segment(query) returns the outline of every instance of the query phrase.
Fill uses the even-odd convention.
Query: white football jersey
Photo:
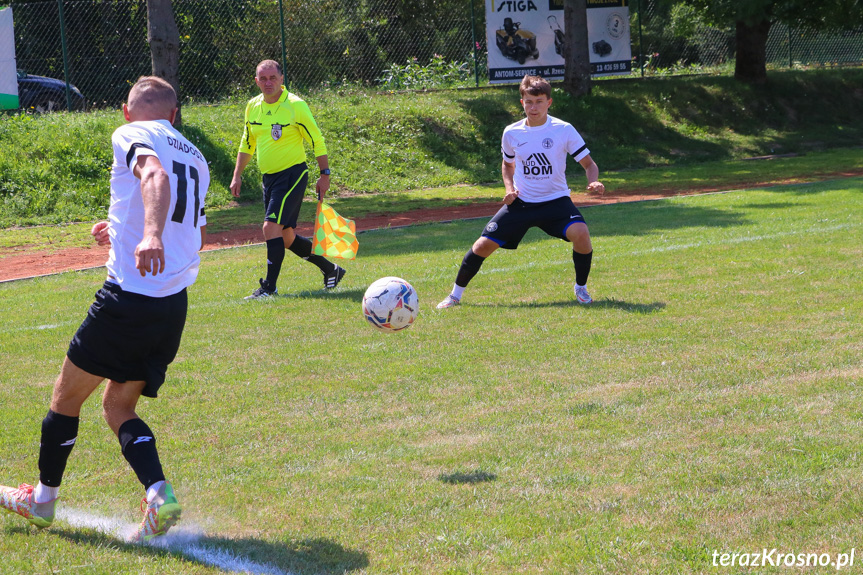
[[[202,154],[166,120],[132,122],[119,127],[112,135],[114,158],[111,172],[109,217],[110,253],[106,264],[109,281],[120,285],[123,290],[153,297],[163,297],[175,294],[194,283],[197,277],[200,260],[198,252],[201,247],[201,227],[205,225],[204,202],[210,181],[208,165]],[[140,156],[155,155],[170,178],[171,199],[162,238],[165,251],[165,270],[154,277],[151,272],[142,277],[135,265],[135,249],[143,238],[144,224],[144,209],[140,180],[131,172]]]
[[[506,127],[502,137],[502,154],[505,161],[510,163],[515,162],[514,183],[521,200],[531,203],[542,202],[569,196],[570,192],[566,180],[565,173],[567,156],[571,156],[578,162],[590,153],[583,139],[571,124],[548,115],[546,124],[534,128],[527,125],[527,118]]]

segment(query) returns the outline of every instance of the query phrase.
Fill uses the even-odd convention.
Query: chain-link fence
[[[684,4],[661,3],[654,0],[631,0],[630,5],[632,39],[634,59],[633,74],[679,74],[717,67],[733,62],[735,54],[735,32],[733,28],[721,29],[704,24],[693,10]],[[828,32],[793,28],[777,22],[772,26],[768,37],[766,59],[769,66],[777,67],[814,66],[854,64],[863,62],[863,31]]]
[[[256,63],[267,58],[284,61],[286,82],[304,88],[338,84],[376,85],[384,82],[389,68],[414,63],[423,66],[435,59],[463,64],[460,68],[472,79],[473,48],[469,2],[450,2],[453,9],[431,10],[443,2],[396,3],[389,1],[308,0],[303,2],[280,2],[256,0],[174,0],[173,5],[180,38],[180,86],[184,100],[213,101],[250,93]],[[147,8],[145,0],[68,0],[18,3],[12,2],[18,68],[28,73],[64,79],[64,53],[69,80],[85,94],[89,107],[115,106],[124,100],[131,81],[150,72],[151,66],[147,35]],[[283,26],[285,42],[282,50]]]
[[[174,0],[173,6],[180,37],[180,84],[183,101],[215,102],[255,93],[253,78],[255,64],[265,58],[284,60],[286,83],[299,90],[355,85],[389,89],[471,86],[486,84],[485,3],[481,0]],[[145,0],[56,0],[13,2],[17,67],[25,72],[69,81],[85,95],[87,108],[116,106],[123,101],[133,80],[151,72],[150,52],[147,40],[147,6]],[[734,32],[707,27],[688,14],[656,0],[634,0],[630,5],[634,74],[683,73],[730,63],[734,55]],[[863,33],[832,34],[795,30],[775,24],[768,45],[768,63],[778,66],[863,62]]]

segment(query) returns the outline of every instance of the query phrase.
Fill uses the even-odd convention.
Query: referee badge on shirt
[[[284,126],[277,124],[273,124],[271,130],[271,135],[274,140],[278,140],[281,137],[282,133],[282,127]]]

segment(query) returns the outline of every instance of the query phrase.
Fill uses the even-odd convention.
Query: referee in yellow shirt
[[[260,286],[247,299],[264,298],[278,294],[276,286],[286,249],[317,266],[324,275],[324,285],[327,290],[336,287],[346,273],[344,269],[321,256],[313,255],[311,239],[295,234],[300,207],[309,180],[304,141],[313,149],[321,173],[316,185],[317,199],[322,200],[329,187],[330,173],[325,142],[308,106],[302,99],[286,90],[279,64],[272,60],[264,60],[257,65],[255,81],[262,94],[250,100],[246,106],[244,130],[230,187],[233,197],[240,197],[242,173],[256,151],[258,165],[263,177],[263,202],[266,210],[263,232],[267,248],[267,278],[260,278]]]

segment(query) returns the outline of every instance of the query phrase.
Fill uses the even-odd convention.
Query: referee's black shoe
[[[324,274],[324,285],[325,289],[332,289],[336,287],[340,282],[346,273],[346,270],[339,266],[334,263],[334,269],[330,272]]]
[[[252,300],[265,298],[273,296],[278,295],[277,288],[271,287],[267,281],[262,278],[259,279],[260,287],[255,290],[251,295],[245,297],[244,299],[248,300]]]

